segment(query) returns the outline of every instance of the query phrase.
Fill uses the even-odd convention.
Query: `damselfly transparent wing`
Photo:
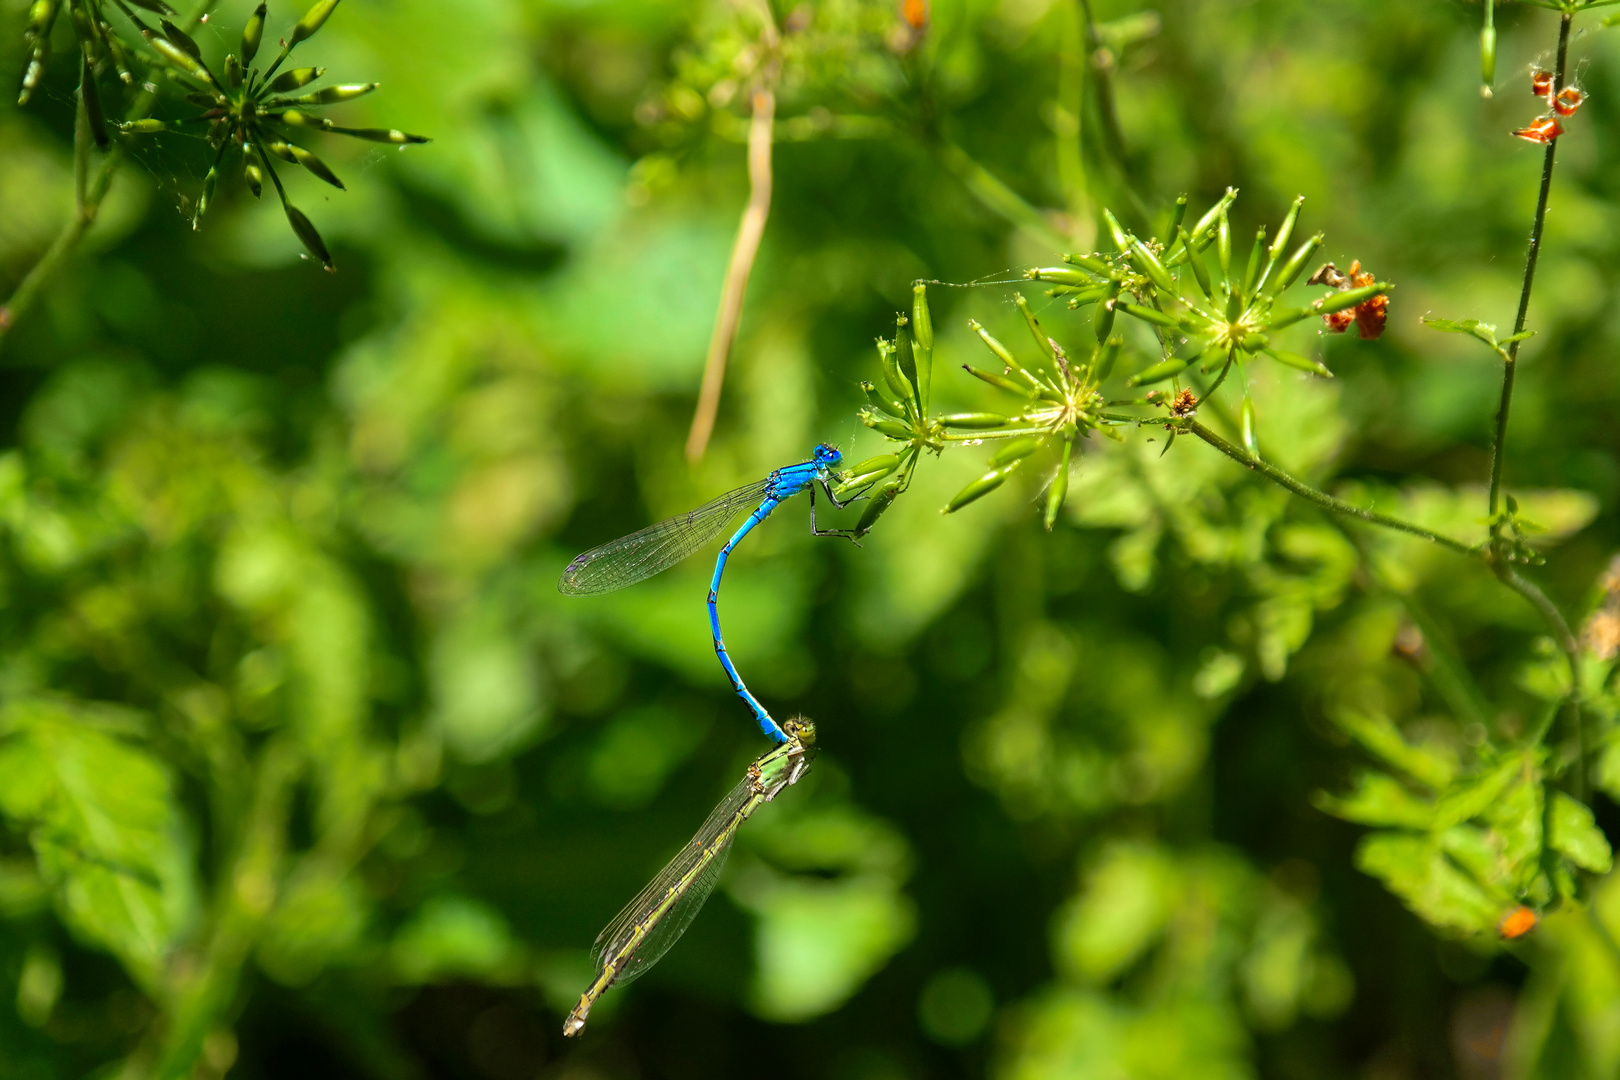
[[[559,591],[565,594],[591,594],[611,592],[638,583],[682,561],[721,533],[741,511],[758,507],[770,486],[770,477],[723,495],[689,512],[654,524],[637,532],[592,549],[576,557],[565,570],[558,584]]]
[[[593,944],[598,974],[614,961],[639,928],[644,932],[639,945],[624,963],[614,982],[621,984],[631,982],[653,966],[679,940],[710,896],[725,864],[738,827],[762,801],[751,775],[739,783],[713,811],[698,832],[646,887],[609,923]]]

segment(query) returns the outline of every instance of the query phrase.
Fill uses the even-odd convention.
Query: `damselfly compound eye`
[[[1553,87],[1553,72],[1533,68],[1531,75],[1532,89],[1534,96],[1547,98],[1551,95]]]
[[[1560,90],[1552,102],[1553,109],[1560,116],[1568,117],[1574,114],[1584,101],[1585,93],[1576,87],[1570,86]]]
[[[1526,127],[1512,131],[1513,136],[1543,145],[1550,144],[1565,131],[1553,116],[1544,116],[1538,118]]]

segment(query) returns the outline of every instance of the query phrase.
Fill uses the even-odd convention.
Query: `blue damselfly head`
[[[816,736],[816,726],[813,720],[804,716],[798,716],[788,720],[782,725],[789,737],[796,738],[807,747],[814,745]]]
[[[841,464],[842,456],[839,450],[827,444],[818,444],[813,451],[813,461],[819,466],[827,468],[836,468]]]

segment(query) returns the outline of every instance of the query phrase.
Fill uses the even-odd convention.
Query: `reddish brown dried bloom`
[[[1531,73],[1532,92],[1535,97],[1548,98],[1552,92],[1553,84],[1553,74],[1549,71],[1534,68]]]
[[[1562,88],[1551,102],[1553,110],[1560,116],[1567,117],[1573,115],[1579,108],[1584,101],[1585,93],[1574,85]]]
[[[1565,131],[1553,116],[1543,116],[1538,118],[1528,126],[1511,132],[1514,136],[1543,145],[1551,143]]]
[[[1590,617],[1582,631],[1582,644],[1598,658],[1606,661],[1614,659],[1620,652],[1620,614],[1611,609],[1604,609],[1595,613]]]
[[[1190,415],[1195,411],[1198,403],[1192,390],[1184,387],[1176,396],[1170,404],[1170,411],[1174,416],[1183,417]]]
[[[1356,324],[1363,339],[1376,339],[1382,334],[1387,318],[1388,297],[1383,295],[1377,295],[1350,309],[1326,313],[1322,317],[1328,332],[1344,333],[1352,323]],[[1351,263],[1348,274],[1339,272],[1333,263],[1324,264],[1309,280],[1308,284],[1325,284],[1343,291],[1376,283],[1376,277],[1370,273],[1363,273],[1358,259]]]

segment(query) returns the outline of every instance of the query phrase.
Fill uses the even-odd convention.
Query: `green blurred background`
[[[188,225],[207,159],[200,142],[168,137],[137,143],[90,238],[0,350],[0,682],[12,755],[0,761],[0,1075],[33,1079],[95,1075],[434,1078],[828,1076],[833,1079],[1620,1076],[1620,952],[1584,923],[1556,921],[1513,950],[1429,929],[1351,861],[1361,830],[1314,809],[1312,792],[1342,790],[1359,758],[1325,715],[1328,700],[1380,701],[1413,729],[1467,744],[1473,722],[1402,643],[1412,621],[1324,519],[1195,442],[1088,446],[1057,529],[1041,530],[1033,475],[948,518],[938,508],[983,466],[973,451],[935,460],[862,546],[813,540],[789,503],[732,560],[725,597],[727,639],[749,683],[776,713],[813,716],[824,748],[808,778],[749,822],[714,900],[655,972],[604,999],[578,1042],[558,1031],[589,975],[591,938],[685,839],[763,745],[713,660],[702,611],[706,558],[609,598],[563,599],[554,584],[568,557],[836,442],[852,461],[883,450],[854,417],[874,351],[917,279],[1002,279],[1094,242],[1098,206],[1157,220],[1184,190],[1197,212],[1233,184],[1240,237],[1306,195],[1302,228],[1399,285],[1381,341],[1291,335],[1340,377],[1251,370],[1263,452],[1300,474],[1386,497],[1477,539],[1499,369],[1472,341],[1423,330],[1419,315],[1511,322],[1541,152],[1506,135],[1536,113],[1524,72],[1555,43],[1556,15],[1505,7],[1497,96],[1479,96],[1478,5],[1452,0],[1164,0],[1156,26],[1125,0],[1096,0],[1115,38],[1123,169],[1075,132],[1062,100],[1079,55],[1077,10],[1064,0],[940,0],[910,51],[887,0],[804,4],[780,92],[775,197],[709,455],[691,468],[681,453],[747,178],[734,68],[752,24],[731,6],[637,0],[348,0],[300,57],[384,89],[332,115],[429,134],[427,147],[311,142],[350,184],[342,194],[298,174],[288,184],[337,257],[335,277],[303,257],[280,212],[231,185],[198,232]],[[1511,435],[1508,477],[1558,542],[1539,578],[1562,604],[1581,603],[1614,547],[1620,480],[1613,304],[1620,236],[1613,80],[1620,32],[1590,32],[1571,46],[1590,99],[1565,139]],[[1485,725],[1514,732],[1535,709],[1533,613],[1481,571],[1442,554],[1389,546],[1388,558],[1480,681]],[[0,294],[20,279],[70,212],[74,62],[62,27],[57,57],[33,106],[0,106]],[[1015,340],[1012,286],[933,290],[937,395],[956,408],[1003,405],[956,367],[985,361],[966,319]],[[1047,217],[1014,225],[962,179],[956,145]],[[0,0],[0,84],[15,85],[25,4]],[[232,49],[249,5],[231,0],[196,35],[211,53]],[[1086,324],[1026,288],[1060,340]],[[1620,918],[1620,891],[1596,884],[1593,903]],[[123,854],[95,866],[74,835]],[[272,35],[301,11],[272,4]]]

